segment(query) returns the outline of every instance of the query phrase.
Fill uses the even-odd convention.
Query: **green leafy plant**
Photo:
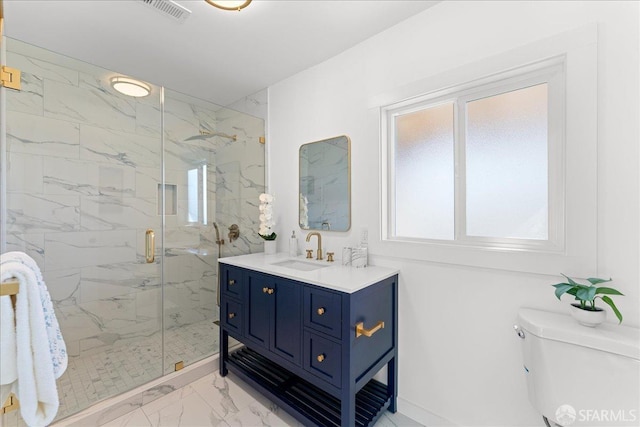
[[[561,274],[567,279],[568,283],[560,283],[551,285],[556,288],[555,293],[556,297],[560,300],[562,295],[566,293],[572,295],[580,304],[579,308],[589,311],[597,311],[602,310],[595,306],[595,300],[599,298],[611,307],[619,321],[620,324],[624,318],[612,300],[608,295],[619,295],[623,296],[623,294],[617,290],[609,287],[597,287],[596,285],[603,283],[609,282],[613,279],[587,278],[590,285],[586,285],[578,283],[566,275]]]

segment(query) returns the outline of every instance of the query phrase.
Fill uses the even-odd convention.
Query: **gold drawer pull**
[[[317,357],[317,361],[321,363],[325,360],[325,355],[323,354],[319,354]]]
[[[236,314],[232,312],[233,313],[229,313],[228,316],[229,319],[233,319],[236,315]]]
[[[379,321],[373,328],[369,329],[365,329],[364,327],[364,323],[360,322],[356,324],[356,338],[361,336],[362,335],[367,336],[365,337],[370,337],[379,330],[384,328],[384,321]]]
[[[321,307],[317,309],[317,313],[320,317],[321,316],[325,313],[325,308],[323,307]]]
[[[269,288],[267,292],[270,296],[271,295],[275,292],[274,289],[270,288]]]
[[[269,289],[268,287],[263,287],[262,289],[263,293],[267,293]]]
[[[231,286],[236,284],[236,281],[232,279],[230,280],[229,281],[229,285]]]

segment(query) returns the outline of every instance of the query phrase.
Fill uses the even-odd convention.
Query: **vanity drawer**
[[[342,356],[341,351],[341,345],[318,335],[305,331],[304,334],[304,356],[303,369],[337,387],[341,387],[341,360]]]
[[[232,300],[225,300],[221,309],[221,321],[224,326],[228,329],[240,333],[242,332],[242,318],[243,306],[239,303]]]
[[[243,295],[243,290],[242,269],[224,265],[221,265],[220,270],[220,284],[221,292],[226,294],[234,298],[241,300]]]
[[[311,287],[304,287],[304,326],[340,339],[341,335],[342,314],[341,311],[341,298],[340,294]]]

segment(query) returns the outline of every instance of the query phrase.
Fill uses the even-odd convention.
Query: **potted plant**
[[[616,289],[608,287],[597,287],[596,285],[603,283],[609,282],[613,279],[588,278],[589,285],[580,284],[575,281],[566,275],[562,274],[568,282],[551,285],[556,288],[555,293],[556,297],[560,300],[562,295],[566,293],[572,295],[578,303],[572,303],[571,314],[581,324],[585,326],[594,327],[603,322],[606,318],[606,312],[601,307],[596,307],[595,302],[598,298],[610,306],[621,324],[623,319],[622,315],[609,295],[624,295]]]
[[[259,214],[260,225],[258,235],[264,239],[265,243],[264,250],[265,254],[270,255],[276,253],[276,242],[277,234],[272,230],[276,223],[273,219],[273,209],[272,205],[275,199],[273,195],[264,193],[259,196],[260,203],[259,208],[260,216]]]

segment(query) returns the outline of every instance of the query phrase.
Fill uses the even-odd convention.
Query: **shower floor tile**
[[[118,395],[162,376],[161,358],[162,352],[162,335],[158,332],[150,336],[141,338],[136,341],[118,342],[104,350],[87,355],[69,358],[67,370],[57,381],[60,404],[56,420],[60,420],[83,410],[102,400]],[[183,360],[186,365],[218,352],[219,329],[211,319],[165,331],[165,359],[169,368],[173,372],[173,363]],[[3,415],[1,425],[8,427],[21,427],[26,426],[17,410]]]

